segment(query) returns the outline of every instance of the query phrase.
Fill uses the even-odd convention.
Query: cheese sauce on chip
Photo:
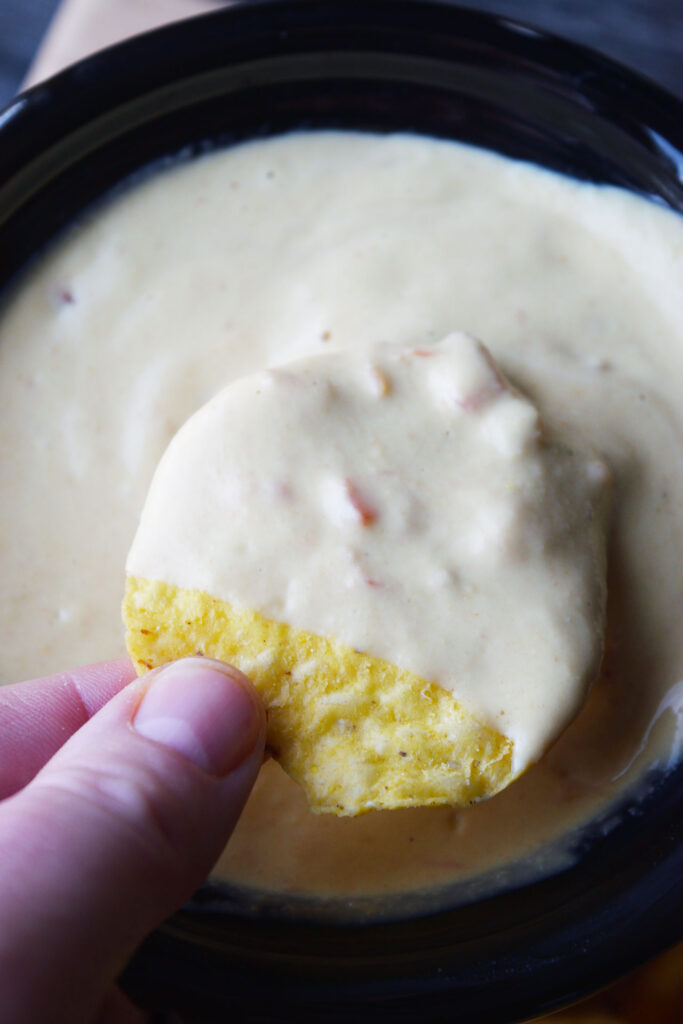
[[[234,382],[195,415],[174,438],[155,475],[127,565],[129,574],[196,590],[388,661],[448,690],[477,720],[513,739],[515,775],[537,759],[575,715],[597,673],[602,651],[605,585],[603,498],[608,472],[600,460],[544,438],[536,408],[506,383],[483,345],[464,334],[454,334],[429,347],[375,346],[364,352],[319,355]]]
[[[679,217],[642,199],[609,188],[587,185],[471,148],[413,136],[321,132],[257,141],[161,171],[102,205],[44,254],[5,300],[0,316],[0,432],[2,680],[9,682],[124,653],[120,608],[126,558],[155,467],[175,432],[230,380],[327,351],[361,352],[380,342],[428,349],[457,329],[484,339],[501,370],[539,410],[549,434],[600,453],[614,477],[609,549],[607,645],[602,672],[580,714],[539,762],[502,793],[469,809],[413,808],[343,819],[310,815],[301,789],[273,762],[266,765],[217,871],[224,879],[288,893],[363,894],[443,885],[528,856],[536,873],[555,867],[571,855],[571,844],[546,845],[602,811],[650,766],[676,763],[683,738],[683,580],[683,502],[681,384],[683,380],[683,226]],[[339,530],[370,531],[374,496],[363,478],[333,476],[322,497],[328,518],[344,520]],[[500,530],[480,509],[478,536]],[[382,392],[381,374],[368,384]]]

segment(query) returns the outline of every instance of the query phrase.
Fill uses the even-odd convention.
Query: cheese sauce
[[[631,195],[586,185],[466,147],[414,137],[324,132],[251,143],[160,173],[108,203],[47,252],[6,303],[0,319],[0,434],[2,680],[8,682],[122,654],[120,606],[126,557],[155,465],[176,429],[202,404],[235,377],[302,356],[384,342],[430,345],[457,328],[485,339],[505,374],[534,400],[549,427],[601,452],[615,477],[608,606],[608,650],[602,674],[581,714],[539,764],[500,796],[464,811],[422,809],[372,813],[354,821],[310,816],[303,796],[273,763],[267,764],[217,872],[230,880],[287,892],[357,894],[439,885],[522,856],[604,808],[626,783],[655,761],[671,765],[680,753],[683,700],[682,580],[683,506],[681,383],[683,379],[683,228],[680,218]]]
[[[296,361],[235,381],[192,417],[175,437],[157,468],[127,564],[129,574],[199,591],[394,664],[452,692],[458,703],[482,723],[513,740],[513,774],[517,775],[540,757],[577,712],[598,672],[602,650],[605,590],[604,534],[608,470],[594,455],[573,451],[567,438],[548,439],[534,405],[510,388],[482,344],[456,332],[428,347],[376,345],[361,353],[339,352]]]

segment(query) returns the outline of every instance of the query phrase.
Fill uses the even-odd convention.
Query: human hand
[[[184,902],[204,879],[231,833],[259,769],[264,751],[265,715],[255,691],[238,671],[208,659],[191,658],[151,672],[137,681],[128,660],[105,663],[0,689],[0,1018],[3,1024],[134,1024],[145,1019],[115,986],[116,977],[145,935]]]

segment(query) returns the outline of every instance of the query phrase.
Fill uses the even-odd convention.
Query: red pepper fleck
[[[377,518],[377,511],[371,504],[362,494],[354,483],[347,477],[344,482],[348,498],[350,502],[357,514],[362,525],[367,526],[371,525]]]
[[[491,394],[485,391],[481,391],[466,396],[456,404],[466,412],[471,413],[479,411],[486,403]]]
[[[456,404],[466,412],[473,413],[478,411],[499,395],[504,390],[504,386],[498,380],[476,392],[471,393],[458,401]]]

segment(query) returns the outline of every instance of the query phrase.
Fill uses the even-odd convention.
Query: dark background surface
[[[639,71],[683,98],[683,0],[461,0],[461,6],[489,11],[520,20],[593,47]],[[4,105],[18,89],[53,14],[60,0],[0,0],[0,106]]]

